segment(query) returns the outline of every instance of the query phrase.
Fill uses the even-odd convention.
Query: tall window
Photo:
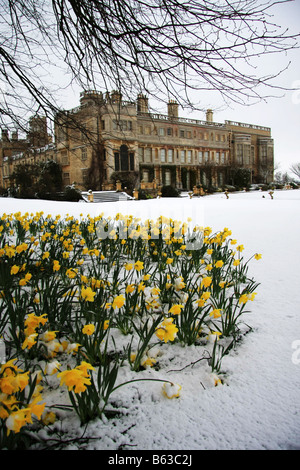
[[[84,147],[82,148],[81,149],[81,160],[83,161],[87,159],[87,149],[88,148]]]
[[[134,171],[134,153],[129,153],[128,148],[126,145],[122,145],[119,152],[115,152],[114,154],[115,164],[115,171]]]
[[[166,150],[164,149],[160,149],[160,153],[161,161],[162,163],[166,162]]]
[[[168,149],[168,162],[171,163],[173,162],[173,149]]]
[[[148,147],[147,146],[144,150],[144,161],[148,163],[150,163],[152,160],[152,148]]]

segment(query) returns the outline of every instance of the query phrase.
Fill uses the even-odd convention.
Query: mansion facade
[[[10,178],[16,165],[23,163],[34,163],[51,159],[61,164],[64,185],[75,184],[81,190],[92,190],[115,189],[116,180],[133,182],[134,187],[150,187],[153,182],[158,185],[170,185],[180,190],[190,190],[196,185],[219,188],[232,184],[236,170],[248,170],[250,183],[270,183],[273,179],[274,160],[273,141],[270,128],[255,125],[229,121],[222,123],[214,122],[212,110],[207,110],[205,120],[182,118],[178,115],[178,104],[174,100],[168,102],[166,114],[155,114],[149,111],[148,98],[140,94],[135,101],[124,101],[119,93],[113,92],[104,95],[100,92],[86,91],[80,94],[80,105],[76,108],[56,114],[54,130],[54,137],[48,136],[46,118],[36,116],[31,119],[27,139],[19,140],[16,132],[10,137],[6,130],[2,130],[0,145],[0,187],[9,188]]]

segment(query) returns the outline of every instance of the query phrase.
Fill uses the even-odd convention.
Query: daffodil
[[[125,270],[129,271],[133,269],[133,264],[131,263],[126,263],[124,267],[125,269]]]
[[[53,361],[48,363],[47,362],[45,369],[45,374],[52,375],[58,372],[61,366],[61,364],[56,360]]]
[[[210,316],[214,316],[212,317],[217,318],[221,317],[221,309],[214,309],[210,312]]]
[[[126,287],[125,291],[127,294],[131,293],[135,290],[135,286],[134,284],[130,284]]]
[[[240,296],[239,300],[239,304],[243,303],[243,304],[247,303],[247,302],[249,299],[247,294],[244,294]]]
[[[94,302],[94,298],[96,294],[91,288],[92,287],[82,287],[81,290],[81,297],[85,300],[89,302]]]
[[[56,420],[56,416],[54,412],[46,412],[42,418],[42,423],[47,426],[48,425],[53,424]]]
[[[169,310],[169,314],[170,313],[174,315],[179,315],[181,312],[182,308],[183,308],[185,307],[181,304],[177,304],[173,305]]]
[[[22,345],[22,349],[26,349],[30,350],[35,343],[36,345],[36,339],[38,335],[37,333],[33,333],[26,337]]]
[[[171,318],[166,318],[156,330],[156,334],[159,339],[164,341],[165,343],[169,341],[174,341],[175,338],[178,331],[178,328],[173,323],[173,319]]]
[[[179,398],[182,387],[179,384],[169,383],[168,382],[164,384],[162,388],[162,392],[165,397],[169,399],[175,398]]]
[[[7,419],[5,424],[7,428],[9,434],[11,430],[15,433],[19,433],[22,427],[24,427],[27,423],[31,422],[30,408],[25,408],[23,409],[19,409],[15,411],[12,412]]]
[[[257,260],[261,259],[262,255],[257,253],[254,255],[254,256],[256,260]]]
[[[215,264],[215,267],[220,268],[223,266],[224,262],[222,260],[218,260]]]
[[[86,324],[82,329],[82,333],[88,335],[88,336],[92,335],[95,331],[95,325],[93,324]]]
[[[53,271],[59,271],[61,266],[60,265],[60,264],[58,260],[54,260],[53,263]]]
[[[69,391],[73,391],[76,393],[81,393],[85,391],[87,387],[87,386],[91,384],[91,382],[90,378],[86,377],[83,371],[78,368],[73,369],[60,372],[57,376],[60,380],[60,386],[65,385],[67,386]]]
[[[203,278],[201,282],[201,287],[205,287],[206,288],[210,286],[212,282],[212,277],[207,276]]]
[[[17,274],[19,272],[20,268],[19,266],[15,265],[13,265],[10,271],[10,274],[13,275]]]
[[[134,267],[136,271],[140,271],[144,269],[144,263],[141,261],[137,261],[134,265]]]
[[[113,309],[120,308],[124,305],[125,301],[125,297],[122,295],[118,295],[120,296],[115,297],[112,304]]]

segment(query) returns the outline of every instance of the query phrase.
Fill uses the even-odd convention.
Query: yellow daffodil
[[[162,392],[165,397],[169,399],[175,398],[179,398],[182,387],[180,385],[172,383],[165,383],[162,388]]]
[[[54,260],[53,263],[53,271],[59,271],[60,267],[61,267],[59,262],[58,260]]]
[[[173,319],[171,318],[166,318],[156,330],[156,334],[159,339],[164,341],[165,343],[169,341],[174,341],[175,338],[178,331],[178,328],[173,323]]]
[[[13,275],[17,274],[19,272],[20,268],[19,266],[15,265],[13,265],[10,271],[10,274]]]
[[[35,343],[36,345],[36,339],[38,335],[37,333],[33,333],[26,337],[22,345],[22,349],[26,349],[30,350]]]
[[[223,266],[224,262],[222,260],[218,260],[215,264],[215,267],[220,268]]]
[[[86,377],[84,372],[78,368],[73,369],[60,372],[57,376],[60,380],[60,386],[66,385],[69,391],[73,391],[76,393],[81,393],[85,391],[87,387],[91,382],[90,378]]]
[[[206,277],[204,277],[201,282],[201,288],[204,287],[206,288],[210,286],[212,282],[212,278],[208,276]]]
[[[134,267],[136,271],[140,271],[144,269],[144,263],[140,261],[137,261],[134,265]]]
[[[215,318],[220,318],[221,316],[221,309],[214,309],[210,312],[210,316],[213,316]]]
[[[86,324],[82,329],[82,333],[87,335],[89,336],[93,334],[95,330],[95,325],[93,324]]]
[[[120,296],[115,297],[112,304],[113,309],[117,308],[121,308],[124,305],[125,301],[125,297],[122,295],[118,295]]]
[[[134,284],[130,284],[126,286],[125,292],[128,294],[134,292],[135,288],[135,285]]]
[[[91,288],[92,287],[82,287],[81,290],[81,297],[85,300],[89,302],[94,302],[94,298],[96,294]]]
[[[239,300],[239,304],[243,303],[243,304],[247,303],[249,299],[247,294],[244,294],[240,296]]]
[[[126,263],[124,267],[125,267],[125,270],[129,271],[133,269],[133,264],[131,263]]]
[[[181,312],[182,308],[183,308],[185,307],[181,304],[177,304],[173,305],[169,310],[169,314],[170,313],[174,315],[179,315]]]

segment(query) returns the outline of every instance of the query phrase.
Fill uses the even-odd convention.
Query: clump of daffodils
[[[16,434],[20,433],[21,429],[32,423],[34,419],[41,420],[44,412],[46,403],[44,402],[37,382],[33,390],[30,390],[30,373],[21,369],[15,364],[16,358],[1,365],[0,372],[0,419],[6,429],[7,437],[12,432]],[[2,439],[5,443],[5,436],[2,436]]]
[[[106,217],[102,214],[78,218],[68,215],[64,218],[41,212],[23,214],[17,212],[13,214],[3,214],[0,220],[0,307],[1,311],[0,334],[8,342],[11,353],[27,364],[26,373],[9,361],[1,366],[0,391],[0,418],[10,433],[17,433],[35,418],[51,423],[54,417],[45,411],[37,388],[31,396],[24,394],[30,386],[31,371],[38,366],[49,377],[56,378],[62,388],[68,391],[72,404],[84,422],[94,418],[98,412],[91,402],[107,404],[114,387],[120,365],[128,356],[132,374],[152,368],[152,372],[163,373],[153,351],[156,344],[163,351],[175,344],[204,346],[210,350],[221,351],[222,341],[238,338],[240,317],[256,296],[257,283],[248,275],[249,260],[244,259],[245,247],[236,241],[227,227],[216,233],[209,227],[191,226],[191,220],[184,222],[161,216],[156,220],[143,221],[131,215],[118,214],[114,217]],[[162,391],[167,398],[179,397],[181,386],[166,382]],[[114,338],[119,334],[126,345],[122,353]],[[259,261],[263,255],[256,252],[252,258]],[[93,378],[98,377],[98,389]],[[18,394],[22,394],[22,403]]]

